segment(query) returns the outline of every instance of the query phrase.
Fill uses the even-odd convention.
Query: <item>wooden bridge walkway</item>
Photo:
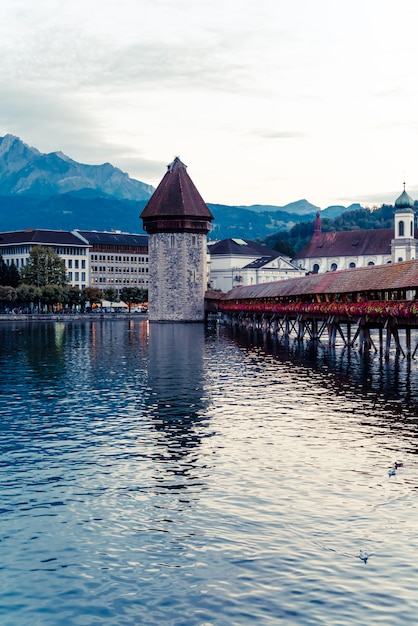
[[[335,346],[339,337],[347,348],[357,345],[361,352],[369,349],[380,350],[388,359],[393,341],[397,352],[408,358],[413,358],[418,350],[416,339],[418,328],[418,261],[414,261],[317,274],[286,280],[249,286],[236,287],[227,293],[206,292],[206,309],[208,313],[216,312],[231,324],[237,324],[287,336],[293,335],[300,340],[308,336],[311,340],[320,340],[327,336],[329,346]],[[378,341],[373,341],[372,331],[378,332]]]

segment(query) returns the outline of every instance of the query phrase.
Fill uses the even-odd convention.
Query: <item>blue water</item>
[[[100,625],[193,626],[418,624],[418,551],[417,362],[392,358],[388,364],[377,355],[361,357],[354,351],[335,350],[221,328],[206,330],[200,325],[149,325],[144,320],[44,323],[11,322],[0,325],[0,617],[1,626]],[[391,477],[388,471],[396,460],[403,463]]]

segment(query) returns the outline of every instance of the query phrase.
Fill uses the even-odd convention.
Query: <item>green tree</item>
[[[25,304],[33,310],[34,305],[38,305],[40,302],[41,293],[40,288],[34,285],[22,283],[16,288],[17,296],[19,301]]]
[[[103,297],[111,303],[116,302],[119,300],[118,292],[115,288],[111,287],[104,290],[103,291]]]
[[[15,264],[12,262],[9,267],[5,262],[2,256],[0,254],[0,285],[11,286],[16,288],[20,280],[20,276]]]
[[[130,312],[132,304],[136,304],[146,302],[148,298],[148,290],[136,287],[123,287],[120,292],[120,297],[122,301],[128,304],[128,309]]]
[[[73,286],[66,286],[65,293],[63,303],[67,304],[71,307],[77,306],[82,304],[82,294],[81,290],[77,287]]]
[[[30,284],[40,287],[47,285],[66,285],[68,281],[65,267],[65,263],[53,248],[37,245],[30,250],[28,264],[22,268],[21,275],[24,282]]]
[[[93,287],[87,287],[82,290],[81,295],[81,302],[84,309],[87,302],[89,302],[91,307],[94,304],[99,304],[103,298],[103,293],[100,289]]]
[[[0,303],[2,304],[2,308],[3,308],[7,305],[12,303],[12,302],[16,301],[17,297],[16,289],[10,286],[8,286],[0,285]]]
[[[274,247],[275,250],[291,258],[295,255],[295,251],[291,244],[287,241],[285,241],[280,239],[275,242]]]
[[[40,297],[41,303],[47,306],[49,311],[54,309],[55,305],[62,303],[65,299],[66,293],[65,286],[56,284],[47,284],[40,287]]]

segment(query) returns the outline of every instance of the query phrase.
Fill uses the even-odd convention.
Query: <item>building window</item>
[[[336,271],[337,269],[337,265],[336,263],[332,263],[331,266],[331,271]]]
[[[317,263],[316,262],[313,266],[313,270],[312,268],[313,273],[318,273],[319,271],[319,264]]]
[[[400,221],[398,227],[398,236],[400,237],[404,236],[404,222],[402,221]]]
[[[70,258],[68,261],[68,268],[72,268],[72,261]]]
[[[398,260],[398,262],[403,262],[403,258],[401,257],[399,257]]]
[[[369,261],[367,265],[370,266],[374,266],[374,262],[373,261]]]
[[[356,266],[356,264],[354,262],[350,262],[349,264],[349,268],[355,268]]]

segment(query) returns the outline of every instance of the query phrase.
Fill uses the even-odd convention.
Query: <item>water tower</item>
[[[187,172],[186,166],[177,156],[172,163],[167,166],[167,171],[148,203],[141,214],[144,229],[149,235],[149,307],[148,312],[150,322],[203,322],[205,317],[204,304],[204,297],[207,285],[207,234],[210,230],[213,217]]]

